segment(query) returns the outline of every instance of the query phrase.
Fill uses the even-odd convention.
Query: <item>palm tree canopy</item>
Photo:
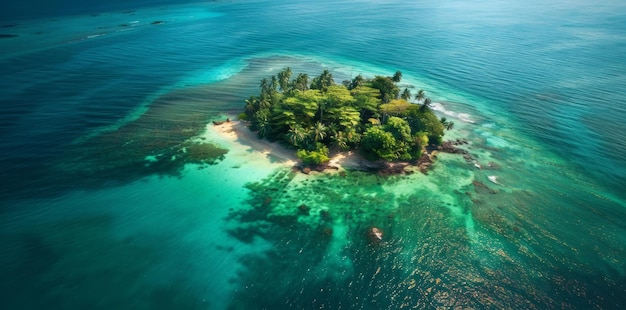
[[[301,151],[309,152],[307,156],[325,149],[331,146],[337,150],[360,149],[368,158],[392,160],[398,159],[407,160],[418,158],[428,143],[441,144],[444,131],[453,129],[454,123],[446,119],[437,117],[430,108],[432,101],[421,89],[414,95],[419,104],[411,104],[412,93],[409,87],[400,89],[395,82],[402,78],[399,70],[393,77],[383,76],[376,76],[372,79],[366,79],[359,75],[344,85],[335,85],[330,72],[326,70],[314,79],[309,90],[307,74],[300,73],[293,81],[291,69],[287,67],[275,75],[261,80],[261,94],[245,99],[245,109],[250,129],[257,132],[260,138],[281,139]]]
[[[278,73],[278,83],[280,88],[282,92],[286,92],[289,90],[290,80],[292,73],[292,72],[289,66],[282,71]]]
[[[392,81],[397,83],[401,81],[402,77],[402,75],[401,71],[396,71],[393,76],[392,79]]]
[[[401,99],[403,99],[407,101],[409,101],[411,98],[411,93],[409,89],[407,88],[406,87],[403,91],[403,93],[401,95]]]
[[[421,101],[425,98],[425,94],[424,90],[420,89],[415,96],[415,101],[416,99],[417,103],[421,103]]]
[[[316,142],[323,140],[326,136],[326,134],[327,126],[320,122],[316,122],[314,126],[312,132],[313,136],[313,140]]]

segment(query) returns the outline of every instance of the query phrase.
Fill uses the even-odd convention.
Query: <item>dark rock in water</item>
[[[305,204],[301,204],[298,208],[300,214],[307,215],[309,215],[310,209],[312,209]]]
[[[499,165],[493,162],[489,162],[487,166],[489,169],[498,170],[501,168]]]
[[[383,238],[383,231],[376,227],[370,227],[367,232],[368,238],[372,244],[373,243],[376,244],[381,242]]]
[[[438,150],[443,152],[455,154],[467,154],[469,153],[465,150],[457,148],[454,146],[462,144],[452,141],[447,141],[442,143],[442,145],[438,147]]]
[[[397,163],[384,163],[384,166],[378,171],[380,175],[394,175],[404,173],[404,169],[409,166],[409,164],[405,162],[399,162]]]
[[[320,172],[322,172],[326,170],[338,170],[339,168],[339,167],[331,165],[327,163],[324,163],[313,167],[314,170]]]
[[[154,25],[158,25],[166,23],[163,21],[157,20],[159,21],[154,21],[150,24]]]
[[[321,219],[327,221],[331,219],[330,213],[326,210],[320,210],[320,215]]]
[[[496,194],[496,191],[490,188],[482,182],[474,180],[472,183],[474,185],[475,191],[476,193],[481,194],[487,193],[490,194]]]
[[[366,161],[361,161],[360,164],[361,169],[365,170],[366,171],[378,171],[386,167],[386,162],[382,160],[374,161],[370,161],[364,160]]]
[[[333,232],[333,229],[329,227],[324,227],[322,231],[324,235],[328,237],[332,236]]]
[[[230,121],[230,119],[228,118],[224,121],[213,121],[213,124],[217,126],[221,125],[225,123],[229,123]]]
[[[0,39],[13,38],[18,37],[18,35],[14,34],[0,34]]]

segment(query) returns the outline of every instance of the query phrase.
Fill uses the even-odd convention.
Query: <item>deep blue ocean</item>
[[[66,0],[49,2],[31,0],[2,5],[0,12],[0,237],[0,308],[5,309],[390,309],[408,308],[623,309],[626,305],[626,89],[626,3],[622,1],[393,1],[149,1],[92,3]],[[276,160],[220,136],[209,123],[239,114],[247,97],[258,93],[259,80],[287,67],[313,76],[328,68],[339,82],[357,75],[390,75],[400,69],[405,87],[425,90],[435,103],[435,112],[456,122],[446,139],[467,138],[471,162],[457,155],[442,154],[430,174],[386,177],[355,171],[311,176],[296,174]],[[224,148],[227,154],[210,148],[214,161],[199,161],[191,150],[196,143]],[[369,244],[365,233],[372,225],[385,230],[385,241],[379,245]],[[312,211],[301,215],[297,207],[305,203]],[[497,176],[499,184],[490,183],[489,176]]]

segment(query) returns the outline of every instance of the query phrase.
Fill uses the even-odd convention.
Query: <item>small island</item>
[[[256,132],[259,138],[280,142],[295,150],[297,156],[307,168],[323,166],[330,160],[329,153],[334,152],[352,151],[359,152],[367,161],[390,163],[400,162],[407,163],[415,163],[427,156],[427,148],[435,149],[442,144],[444,130],[452,129],[454,124],[444,118],[439,119],[431,109],[431,101],[421,89],[413,96],[408,88],[401,90],[398,84],[402,78],[402,73],[398,70],[392,77],[376,76],[370,79],[360,75],[336,85],[331,73],[326,69],[318,76],[311,79],[304,73],[299,73],[294,79],[292,70],[288,67],[270,78],[264,78],[260,84],[261,91],[259,95],[248,98],[245,104],[245,111],[238,115],[240,119],[246,121],[250,130]]]

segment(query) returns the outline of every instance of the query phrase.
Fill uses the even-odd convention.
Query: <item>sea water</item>
[[[17,35],[0,39],[0,138],[2,182],[0,192],[2,307],[8,309],[74,308],[219,309],[343,308],[380,309],[453,307],[466,308],[624,308],[626,284],[626,201],[626,163],[624,137],[625,98],[626,10],[620,1],[555,1],[411,2],[389,1],[311,2],[299,1],[207,2],[170,5],[139,2],[96,7],[66,1],[61,5],[28,11],[16,4],[8,8],[0,33]],[[287,67],[312,76],[328,68],[338,82],[356,76],[390,75],[397,70],[403,71],[402,86],[427,91],[438,114],[456,122],[446,139],[467,139],[468,156],[440,154],[431,172],[387,177],[359,171],[311,175],[297,174],[278,160],[217,134],[209,122],[237,115],[248,96],[258,93],[259,80]],[[383,242],[372,242],[367,233],[373,226],[383,230]],[[210,160],[203,161],[191,155],[198,144]]]

